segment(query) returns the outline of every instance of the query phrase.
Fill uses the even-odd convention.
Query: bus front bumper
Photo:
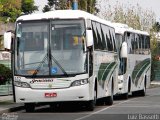
[[[84,85],[72,87],[61,89],[34,89],[28,88],[16,87],[15,85],[15,93],[16,103],[22,103],[41,102],[54,102],[77,101],[87,101],[91,100],[91,95],[88,93],[90,93],[89,88],[89,84],[86,84]]]

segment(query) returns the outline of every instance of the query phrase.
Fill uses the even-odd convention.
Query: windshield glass
[[[118,44],[119,58],[120,63],[119,66],[119,72],[118,73],[119,75],[123,75],[125,73],[126,63],[126,59],[125,58],[121,58],[120,55],[121,47],[123,40],[123,36],[120,34],[116,33],[115,37],[116,35],[116,40]]]
[[[84,20],[54,20],[50,22],[51,21],[39,22],[40,21],[32,22],[18,22],[17,25],[16,33],[15,56],[15,74],[20,75],[24,75],[28,76],[39,75],[45,76],[46,75],[55,75],[74,74],[78,74],[87,72],[86,61],[86,54],[84,51],[85,43],[85,31]]]
[[[118,52],[120,49],[121,45],[123,41],[123,38],[121,34],[116,33],[115,35],[118,47]]]
[[[82,73],[86,72],[86,54],[84,51],[85,43],[84,45],[85,39],[85,31],[84,20],[62,20],[56,21],[58,20],[53,20],[51,24],[51,52],[52,58],[54,57],[56,59],[66,72],[68,74],[73,74]],[[53,71],[51,71],[51,74],[55,74],[55,72],[57,72],[56,74],[62,74],[63,71],[59,69],[59,65],[58,67],[54,60],[55,59],[52,59],[52,63],[51,69],[53,69]]]

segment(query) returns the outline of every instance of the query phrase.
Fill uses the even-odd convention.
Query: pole
[[[78,1],[77,0],[73,0],[72,7],[73,10],[78,10]]]

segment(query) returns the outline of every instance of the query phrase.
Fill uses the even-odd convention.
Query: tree
[[[50,11],[56,9],[54,10],[63,9],[61,10],[66,9],[71,9],[73,2],[73,0],[48,0],[47,6],[46,4],[44,8],[43,7],[43,12],[45,12]],[[96,6],[96,0],[77,0],[78,2],[78,9],[86,11],[90,13],[96,13],[98,10]]]
[[[2,50],[3,46],[2,40],[3,40],[2,36],[0,36],[0,50]]]
[[[28,14],[30,14],[39,9],[38,8],[38,7],[34,5],[34,0],[22,0],[22,4],[21,8],[23,13]]]
[[[0,0],[0,17],[1,21],[6,22],[8,22],[7,19],[10,18],[10,22],[14,22],[16,19],[21,13],[21,0]]]
[[[154,31],[159,32],[160,30],[160,23],[159,22],[155,22],[155,24],[153,26]]]
[[[42,11],[45,12],[51,11],[51,7],[49,5],[45,5]]]
[[[48,0],[47,6],[46,4],[42,11],[45,12],[50,11],[56,9],[54,10],[63,9],[67,9],[67,5],[68,1],[66,0]]]
[[[160,55],[160,42],[158,41],[159,37],[160,26],[159,22],[155,22],[153,25],[152,29],[150,31],[151,45],[151,51],[152,59],[151,63],[152,61],[151,68],[151,79],[153,80],[158,79],[160,78],[155,77],[159,75],[159,72],[160,62],[158,58]]]
[[[86,11],[90,13],[97,13],[98,12],[98,8],[96,6],[96,0],[79,0],[79,1],[78,5],[79,9]]]
[[[20,16],[22,12],[26,14],[31,13],[32,13],[36,10],[38,10],[38,7],[34,5],[34,0],[0,0],[0,21],[7,22],[15,22],[16,18]],[[10,21],[7,21],[8,18],[10,18]]]
[[[6,82],[10,82],[12,77],[12,72],[9,68],[2,64],[0,64],[0,85],[4,85]]]
[[[153,11],[151,10],[143,9],[137,4],[136,6],[132,5],[128,5],[120,4],[118,1],[115,6],[111,6],[109,3],[109,0],[100,0],[98,3],[99,8],[100,12],[97,14],[101,17],[107,20],[114,22],[118,22],[126,24],[131,27],[135,29],[143,30],[146,31],[150,32],[150,30],[155,22],[155,15]]]
[[[151,46],[151,55],[152,59],[151,68],[151,79],[154,80],[155,74],[155,69],[157,69],[157,61],[156,57],[158,52],[158,48],[157,37],[156,38],[157,33],[160,29],[160,24],[157,22],[155,22],[155,15],[153,11],[149,10],[145,10],[140,7],[138,3],[136,6],[128,5],[130,6],[121,4],[118,1],[115,6],[111,6],[109,3],[109,0],[102,0],[98,2],[99,8],[101,11],[97,14],[101,17],[105,19],[113,22],[117,22],[126,24],[131,27],[135,29],[143,30],[148,32],[149,34],[150,32]],[[102,6],[105,4],[107,6]]]

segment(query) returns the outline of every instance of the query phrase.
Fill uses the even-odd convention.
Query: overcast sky
[[[109,0],[109,1],[113,7],[117,2],[118,1],[120,3],[122,3],[126,5],[131,5],[129,4],[133,5],[136,5],[137,3],[144,9],[152,10],[155,14],[156,16],[157,21],[159,21],[160,23],[160,0]],[[37,6],[39,6],[39,12],[41,12],[45,4],[47,4],[47,0],[34,0]]]

